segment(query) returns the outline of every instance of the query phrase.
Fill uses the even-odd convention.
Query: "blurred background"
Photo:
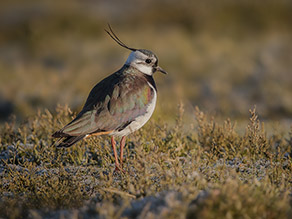
[[[57,104],[68,105],[74,111],[80,110],[91,88],[99,81],[117,70],[124,64],[129,52],[116,44],[104,31],[109,22],[120,38],[131,47],[153,50],[159,58],[159,64],[170,73],[166,76],[158,73],[155,76],[159,92],[158,103],[154,117],[173,121],[177,112],[178,103],[184,103],[185,113],[193,118],[193,106],[199,106],[201,110],[220,116],[240,119],[248,117],[249,111],[255,104],[262,119],[291,121],[292,113],[292,1],[276,0],[257,1],[251,0],[196,1],[152,0],[138,2],[133,0],[119,1],[95,1],[91,0],[75,1],[32,1],[11,0],[0,2],[0,122],[4,122],[14,113],[19,121],[24,121],[27,117],[35,114],[37,110],[47,108],[54,113]]]

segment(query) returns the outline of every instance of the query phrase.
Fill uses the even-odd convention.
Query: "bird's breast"
[[[148,82],[147,82],[151,89],[151,92],[153,92],[153,95],[151,95],[152,99],[150,100],[148,105],[145,107],[147,107],[144,114],[138,116],[130,122],[121,130],[117,130],[112,133],[111,134],[111,135],[118,136],[124,136],[128,135],[133,132],[139,129],[143,126],[144,126],[147,121],[149,120],[153,113],[156,105],[157,95],[157,93],[154,87]]]

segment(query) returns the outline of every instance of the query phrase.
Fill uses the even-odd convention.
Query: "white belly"
[[[147,107],[146,113],[143,115],[138,117],[133,121],[124,129],[120,131],[116,131],[111,133],[110,135],[119,136],[119,137],[126,136],[135,131],[141,128],[150,118],[154,111],[156,103],[157,95],[156,91],[153,86],[149,83],[148,83],[151,88],[152,88],[154,92],[154,96],[151,102]]]

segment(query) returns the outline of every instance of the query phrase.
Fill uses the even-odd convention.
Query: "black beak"
[[[158,71],[164,74],[168,74],[166,71],[159,66],[157,66],[156,69],[156,71]]]

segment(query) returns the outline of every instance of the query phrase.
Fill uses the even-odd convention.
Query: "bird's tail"
[[[69,147],[81,140],[87,135],[81,135],[79,136],[68,136],[64,138],[61,138],[55,143],[56,147]]]

